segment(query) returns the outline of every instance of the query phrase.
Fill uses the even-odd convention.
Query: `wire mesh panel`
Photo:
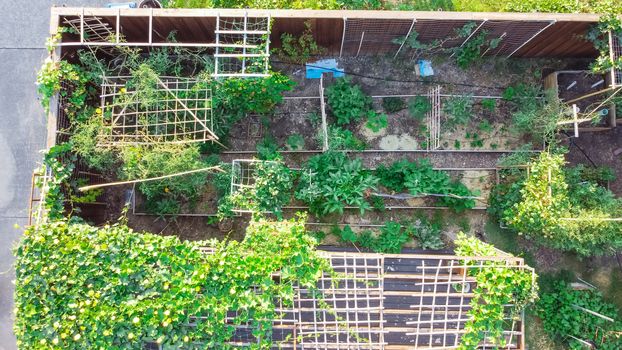
[[[534,22],[516,21],[486,21],[480,30],[488,33],[486,40],[500,39],[498,46],[495,48],[484,47],[481,55],[498,56],[509,56],[540,32],[552,23],[549,21]]]
[[[614,62],[618,60],[622,60],[622,33],[615,33],[609,32],[610,40],[610,55]],[[622,69],[615,69],[612,73],[612,87],[622,86]]]
[[[440,146],[440,139],[441,127],[440,123],[441,115],[441,104],[440,91],[441,87],[438,86],[429,90],[427,96],[430,106],[430,110],[426,114],[428,124],[428,128],[427,147],[428,150],[437,150]]]
[[[219,77],[242,76],[267,76],[269,67],[269,51],[270,17],[249,17],[246,13],[244,17],[217,17],[216,32],[215,72],[214,76]]]
[[[325,254],[336,274],[322,276],[318,283],[318,291],[312,291],[299,289],[296,303],[298,310],[298,318],[297,335],[301,349],[383,349],[384,344],[383,335],[383,320],[382,316],[383,298],[382,291],[383,259],[382,255],[373,255],[357,256],[357,254],[341,252]]]
[[[100,135],[99,144],[106,146],[114,146],[126,144],[180,143],[214,141],[218,139],[212,131],[214,127],[214,121],[212,115],[212,101],[211,90],[207,83],[195,79],[174,77],[160,77],[147,89],[140,87],[135,88],[128,82],[130,78],[126,77],[110,77],[105,79],[102,85],[101,102],[101,116],[103,120],[104,132]]]
[[[413,20],[405,19],[348,19],[345,24],[345,34],[343,40],[343,55],[373,54],[378,53],[395,52],[400,46],[391,42],[395,39],[404,37],[409,33]]]
[[[475,21],[461,20],[417,20],[414,27],[418,35],[417,40],[423,43],[427,44],[435,40],[445,41],[443,47],[448,48],[458,46],[465,40],[457,37],[456,31],[468,23]],[[476,22],[477,26],[482,22]],[[445,40],[449,38],[454,38],[450,40]]]

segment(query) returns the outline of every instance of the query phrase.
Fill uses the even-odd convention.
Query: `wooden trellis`
[[[212,112],[212,103],[211,90],[207,84],[191,78],[167,77],[158,78],[157,85],[150,93],[144,94],[135,90],[127,84],[130,77],[108,77],[103,80],[101,98],[101,117],[103,121],[103,133],[99,135],[99,144],[103,146],[117,146],[127,144],[182,143],[213,141],[218,143],[218,137],[213,133],[214,123]]]

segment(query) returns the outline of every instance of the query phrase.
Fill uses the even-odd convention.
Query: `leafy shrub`
[[[453,130],[459,125],[467,125],[472,117],[472,106],[473,102],[472,98],[468,97],[452,97],[447,99],[443,106],[443,112],[448,116],[447,120],[444,124],[449,130]]]
[[[371,98],[364,94],[359,85],[351,84],[351,79],[346,77],[336,79],[334,84],[327,88],[326,92],[328,99],[328,104],[337,120],[337,124],[342,125],[364,118],[371,107]]]
[[[411,237],[409,236],[408,232],[403,229],[402,225],[396,222],[389,221],[385,223],[384,227],[382,227],[374,245],[374,251],[381,253],[386,253],[395,254],[400,253],[404,244],[409,241]]]
[[[177,144],[160,144],[149,147],[143,146],[129,146],[122,148],[120,154],[122,161],[122,165],[119,170],[119,175],[122,179],[129,180],[144,179],[173,174],[207,167],[200,154],[198,146],[194,145],[190,146]],[[207,180],[208,172],[199,172],[181,176],[177,176],[155,181],[142,182],[136,187],[146,196],[147,208],[155,214],[177,214],[181,209],[182,203],[189,203],[193,205],[199,198]]]
[[[611,192],[596,183],[584,180],[575,172],[564,170],[564,155],[542,152],[538,158],[529,163],[529,176],[513,174],[510,178],[503,178],[502,183],[493,190],[491,202],[491,212],[497,215],[514,231],[549,247],[567,251],[572,251],[584,256],[608,254],[622,246],[621,229],[620,223],[606,220],[607,218],[618,217],[622,214],[622,203]]]
[[[336,126],[328,126],[328,145],[331,150],[364,150],[366,146],[365,142],[359,139],[349,130]],[[320,131],[320,138],[323,138],[323,135]]]
[[[276,141],[272,136],[266,136],[257,143],[256,148],[258,154],[258,158],[264,160],[272,160],[276,159],[280,157],[279,150],[279,146]]]
[[[544,329],[549,336],[559,344],[564,344],[573,349],[585,348],[583,343],[569,337],[572,336],[598,345],[598,349],[617,349],[620,345],[619,331],[622,327],[620,321],[611,322],[576,308],[580,307],[614,319],[618,318],[619,312],[615,306],[604,301],[601,294],[594,290],[573,290],[569,285],[562,281],[558,281],[552,292],[542,294],[537,305],[537,313],[543,323]]]
[[[315,40],[312,31],[310,21],[305,21],[305,31],[297,38],[288,33],[283,33],[281,36],[281,47],[274,49],[274,52],[281,58],[288,62],[300,64],[306,64],[312,56],[320,55],[325,52],[325,49],[318,45]]]
[[[294,290],[283,286],[300,285],[306,288],[313,288],[324,271],[329,272],[331,267],[315,252],[316,241],[305,232],[304,219],[280,222],[254,221],[248,227],[243,241],[211,242],[214,252],[208,255],[199,249],[207,244],[182,241],[175,237],[134,232],[125,226],[116,225],[99,228],[86,225],[55,222],[29,228],[16,250],[15,319],[14,330],[20,349],[89,349],[95,347],[109,349],[140,349],[146,340],[156,341],[165,347],[183,348],[196,344],[209,344],[215,348],[226,348],[234,335],[227,321],[230,312],[239,311],[242,305],[246,311],[235,314],[232,323],[248,323],[254,330],[257,349],[269,349],[272,345],[272,322],[268,320],[275,312],[277,298],[287,304],[293,302]],[[196,315],[209,315],[209,322],[195,319]],[[281,274],[278,282],[271,277],[276,273]]]
[[[525,270],[508,267],[504,262],[484,261],[485,267],[477,269],[470,269],[469,274],[475,277],[477,285],[473,291],[474,296],[470,301],[471,308],[468,312],[470,319],[465,325],[465,333],[461,336],[459,349],[463,350],[474,349],[485,339],[500,347],[504,347],[505,341],[504,329],[507,317],[516,318],[526,306],[537,299],[537,285],[531,270]],[[481,256],[485,257],[498,256],[499,254],[491,245],[484,243],[473,237],[468,237],[460,232],[455,242],[456,246],[455,253],[460,256]],[[505,308],[506,304],[514,304],[509,317]],[[464,264],[470,264],[467,260]]]
[[[74,170],[77,157],[70,153],[72,147],[72,143],[61,143],[51,147],[43,157],[43,166],[42,173],[45,174],[47,168],[51,171],[51,178],[44,182],[41,177],[36,184],[40,189],[46,193],[41,204],[45,210],[47,218],[51,220],[59,220],[64,218],[66,201],[66,193],[71,194],[71,188],[68,183],[68,181]]]
[[[441,239],[441,229],[440,225],[433,223],[426,219],[419,218],[405,228],[409,235],[417,240],[419,248],[427,250],[436,250],[444,248],[445,245]]]
[[[285,166],[281,161],[253,162],[254,167],[252,173],[254,180],[254,186],[250,187],[242,187],[230,194],[228,198],[219,207],[220,217],[226,217],[232,213],[228,210],[233,207],[245,210],[249,210],[256,213],[270,212],[274,214],[280,219],[282,218],[282,207],[291,202],[291,191],[293,187],[293,175],[290,169]]]
[[[426,158],[419,161],[400,160],[395,162],[388,168],[383,165],[378,166],[376,172],[380,184],[389,190],[396,192],[402,192],[406,190],[413,195],[419,195],[426,196],[431,194],[437,196],[437,204],[443,206],[447,206],[459,212],[474,207],[475,203],[474,199],[465,197],[472,197],[473,193],[464,185],[458,181],[453,181],[446,172],[435,170]]]
[[[388,118],[386,114],[382,113],[378,113],[372,110],[367,112],[368,118],[366,125],[366,127],[374,132],[378,132],[388,126]]]
[[[455,47],[454,50],[456,61],[459,67],[466,69],[475,62],[481,59],[484,50],[492,50],[496,48],[500,42],[501,38],[486,40],[489,33],[485,30],[481,30],[477,35],[475,35],[463,45]],[[472,31],[472,28],[469,33]]]
[[[425,118],[426,114],[430,111],[432,107],[427,97],[423,96],[417,96],[409,101],[408,108],[410,115],[417,120],[421,121]]]
[[[71,141],[73,145],[72,149],[89,167],[102,172],[110,172],[117,159],[115,154],[111,149],[98,146],[98,136],[102,134],[103,122],[102,118],[94,115],[84,122],[79,123],[75,131],[71,137]]]
[[[362,167],[361,159],[351,160],[343,153],[327,152],[311,158],[302,170],[297,192],[294,197],[309,204],[311,213],[322,215],[334,213],[342,214],[346,206],[358,207],[361,213],[372,208],[366,200],[369,191],[375,189],[378,179]]]
[[[357,236],[355,232],[353,231],[349,225],[345,225],[341,230],[338,226],[334,226],[332,230],[332,233],[339,237],[343,242],[352,243],[354,243],[353,244],[357,242]]]
[[[407,107],[403,99],[398,97],[387,97],[382,99],[382,105],[385,112],[390,113],[395,113],[400,111]]]
[[[567,113],[567,109],[556,96],[555,91],[546,91],[542,99],[543,94],[539,86],[531,85],[519,84],[516,86],[506,88],[503,94],[503,98],[511,102],[512,110],[512,127],[515,132],[520,133],[530,134],[539,141],[552,139],[557,129],[557,123],[563,114]]]

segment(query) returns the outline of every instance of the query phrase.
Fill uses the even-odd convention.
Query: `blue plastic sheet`
[[[337,67],[337,61],[334,59],[326,59],[306,64],[306,79],[320,79],[323,73],[332,73],[335,78],[346,76],[344,70]]]

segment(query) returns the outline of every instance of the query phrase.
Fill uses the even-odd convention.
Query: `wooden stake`
[[[80,192],[84,192],[98,188],[114,186],[119,185],[140,183],[144,182],[160,180],[168,178],[186,175],[196,173],[208,171],[212,170],[222,172],[226,172],[218,166],[214,166],[205,168],[193,170],[167,175],[152,178],[133,180],[124,181],[101,184],[91,185],[78,188]]]

